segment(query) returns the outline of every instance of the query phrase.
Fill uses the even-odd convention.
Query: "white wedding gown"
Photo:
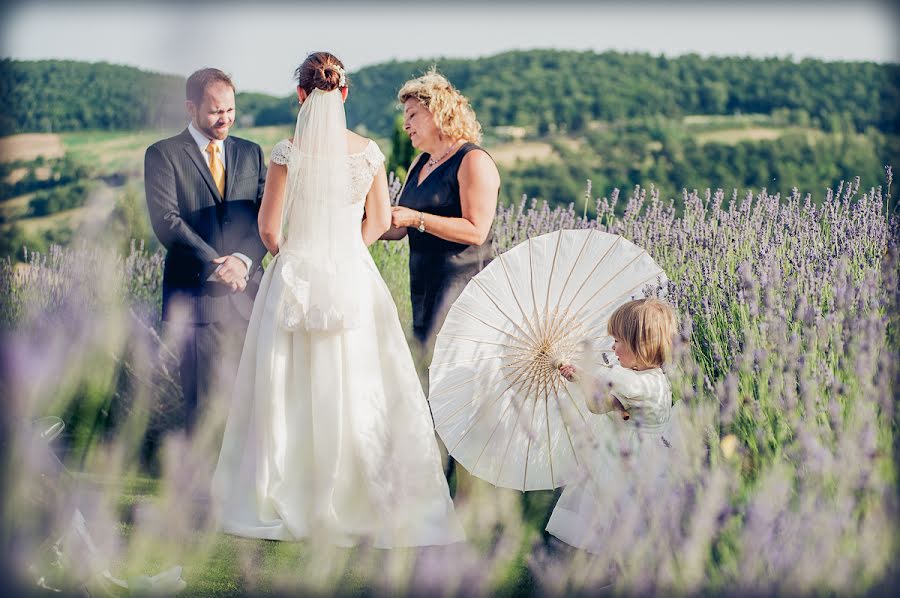
[[[322,332],[286,327],[284,321],[295,295],[290,254],[277,256],[266,269],[255,302],[243,350],[212,490],[222,530],[233,535],[280,540],[310,538],[344,546],[363,541],[382,548],[445,544],[465,540],[449,495],[428,408],[392,297],[359,234],[358,249],[360,280],[351,281],[359,307],[358,322],[338,331]],[[360,229],[366,195],[385,156],[371,140],[363,152],[348,155],[351,201],[346,214],[346,225]],[[276,146],[271,157],[276,163],[289,164],[291,151],[297,151],[287,139]]]

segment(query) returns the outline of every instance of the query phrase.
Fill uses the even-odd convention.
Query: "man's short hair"
[[[200,104],[202,102],[206,89],[211,85],[217,82],[221,82],[226,84],[235,90],[235,87],[231,77],[219,69],[213,68],[205,68],[194,72],[188,78],[186,82],[186,99],[196,104]]]

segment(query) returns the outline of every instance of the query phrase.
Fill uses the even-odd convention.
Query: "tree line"
[[[827,62],[811,59],[799,61],[778,58],[702,57],[692,54],[671,58],[640,53],[546,50],[511,51],[482,59],[450,59],[391,62],[363,68],[351,75],[354,97],[347,104],[348,121],[351,126],[362,124],[379,135],[388,136],[397,109],[396,92],[405,80],[422,73],[433,63],[470,99],[484,127],[511,125],[531,127],[539,134],[561,129],[570,132],[584,130],[591,121],[614,121],[658,114],[669,117],[697,114],[771,113],[780,108],[806,113],[812,127],[835,128],[842,121],[850,122],[859,132],[871,126],[883,132],[900,133],[900,65],[865,62]]]
[[[658,114],[669,117],[697,114],[771,113],[780,108],[803,114],[815,128],[833,129],[848,121],[858,132],[871,127],[883,132],[900,133],[900,65],[865,62],[827,62],[810,59],[682,56],[672,58],[639,53],[545,50],[511,51],[481,59],[448,59],[389,62],[362,68],[351,74],[352,98],[347,104],[348,124],[384,137],[390,136],[397,113],[396,91],[406,79],[419,75],[434,63],[471,100],[485,128],[503,125],[525,126],[540,134],[561,130],[569,132],[583,131],[593,121],[614,121]],[[176,125],[184,122],[184,79],[117,65],[54,60],[20,61],[0,59],[0,100],[7,109],[0,116],[0,133],[68,131],[86,129],[135,129]],[[296,101],[293,96],[281,98],[255,93],[238,93],[238,116],[247,125],[289,124],[296,118]]]
[[[500,170],[504,181],[501,190],[504,201],[519,201],[523,195],[559,204],[574,202],[580,207],[588,178],[592,181],[595,195],[607,194],[614,188],[627,189],[639,184],[645,187],[654,184],[666,198],[675,197],[677,205],[683,189],[722,188],[729,193],[736,188],[741,196],[747,190],[790,193],[793,187],[819,201],[827,189],[859,176],[864,189],[886,184],[884,165],[900,163],[900,139],[870,129],[865,135],[848,130],[829,132],[788,129],[777,139],[739,141],[732,143],[698,141],[694,134],[666,119],[647,118],[586,132],[577,145],[560,138],[552,140],[556,160],[521,161]]]
[[[135,68],[111,64],[58,60],[22,61],[0,59],[0,99],[5,109],[0,115],[0,134],[5,135],[24,132],[57,132],[83,130],[126,130],[153,127],[165,127],[184,120],[184,77],[145,72]]]

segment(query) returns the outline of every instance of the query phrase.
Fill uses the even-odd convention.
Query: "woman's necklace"
[[[426,166],[431,170],[440,162],[450,154],[452,150],[456,147],[458,142],[454,142],[440,157],[436,158],[432,157],[427,161]]]

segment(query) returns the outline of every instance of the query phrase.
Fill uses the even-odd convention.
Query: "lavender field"
[[[140,586],[149,576],[181,564],[185,595],[429,593],[451,595],[592,593],[614,579],[611,594],[776,593],[864,594],[885,589],[896,574],[898,527],[896,429],[900,223],[891,199],[892,172],[888,169],[884,187],[864,189],[854,180],[822,196],[685,192],[682,210],[650,188],[593,199],[589,183],[584,205],[553,209],[527,201],[499,209],[494,228],[498,253],[532,236],[563,228],[595,228],[620,235],[647,249],[670,277],[668,296],[680,314],[680,339],[668,375],[688,418],[681,449],[663,472],[648,467],[609,488],[608,554],[595,556],[563,546],[542,531],[559,492],[519,493],[472,481],[466,500],[457,505],[469,538],[466,544],[414,550],[337,549],[310,542],[292,544],[238,539],[215,532],[205,496],[226,414],[220,405],[192,444],[172,431],[179,397],[175,363],[158,316],[162,258],[134,245],[127,256],[82,240],[44,255],[31,254],[26,265],[0,264],[0,321],[3,329],[4,451],[3,551],[19,586],[120,592],[103,572]],[[377,243],[371,251],[396,301],[405,327],[410,321],[405,244]],[[56,440],[41,437],[35,419],[59,415],[67,426]],[[72,525],[76,507],[82,514],[92,545]]]

